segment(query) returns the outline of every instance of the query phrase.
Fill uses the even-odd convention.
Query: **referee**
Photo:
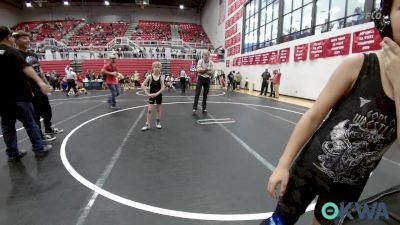
[[[202,59],[199,60],[197,66],[198,78],[196,86],[196,91],[193,108],[193,114],[195,114],[197,109],[199,97],[200,95],[201,89],[204,88],[203,92],[202,111],[203,113],[207,113],[206,106],[207,108],[207,98],[210,86],[210,81],[213,74],[213,64],[210,60],[210,53],[207,51],[202,54]]]

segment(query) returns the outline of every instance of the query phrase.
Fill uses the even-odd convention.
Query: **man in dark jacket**
[[[263,95],[263,92],[265,97],[267,94],[268,87],[268,83],[271,77],[270,72],[269,74],[268,69],[266,69],[261,76],[262,80],[261,90],[260,95]]]

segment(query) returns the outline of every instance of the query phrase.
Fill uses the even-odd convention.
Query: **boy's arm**
[[[362,67],[364,56],[361,54],[348,56],[336,69],[311,109],[310,109],[305,113],[297,124],[279,161],[278,167],[289,168],[293,160],[297,154],[319,127],[324,119],[340,98],[347,94],[355,82]]]
[[[158,91],[157,95],[161,94],[164,90],[165,88],[165,84],[164,79],[160,77],[161,81],[161,88],[159,92]]]
[[[147,78],[142,82],[141,87],[143,91],[144,91],[147,96],[150,96],[150,94],[147,89],[146,86],[148,83],[150,76],[147,76],[149,77],[145,77]]]

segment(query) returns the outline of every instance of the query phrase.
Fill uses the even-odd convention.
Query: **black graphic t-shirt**
[[[33,52],[32,51],[28,51],[24,52],[25,51],[20,51],[21,54],[25,60],[28,65],[32,66],[35,71],[39,76],[41,72],[39,61],[39,60],[38,56]],[[35,96],[39,95],[41,96],[42,94],[40,90],[40,88],[34,80],[30,79],[29,78],[29,82],[32,88],[32,90]]]
[[[32,100],[32,94],[31,89],[28,83],[28,77],[24,74],[23,69],[29,66],[24,60],[20,53],[15,49],[6,45],[0,44],[0,67],[2,70],[0,74],[1,78],[0,87],[0,103],[19,102],[28,102]]]
[[[375,53],[365,54],[363,66],[354,86],[348,95],[340,100],[333,108],[328,119],[323,123],[304,148],[295,161],[295,165],[307,168],[316,176],[321,177],[326,181],[340,184],[359,185],[365,185],[371,172],[376,168],[386,150],[396,139],[397,135],[396,128],[397,128],[395,102],[384,93],[381,80],[379,62]]]

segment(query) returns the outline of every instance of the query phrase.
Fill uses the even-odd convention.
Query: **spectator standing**
[[[266,69],[265,72],[263,72],[261,76],[262,82],[260,95],[262,95],[266,96],[267,95],[269,80],[270,82],[271,77],[270,72],[269,74],[268,69]]]
[[[273,78],[272,83],[273,81],[274,91],[274,96],[275,98],[279,98],[279,89],[280,85],[281,75],[280,69],[279,69],[275,71],[277,72],[276,73]]]

